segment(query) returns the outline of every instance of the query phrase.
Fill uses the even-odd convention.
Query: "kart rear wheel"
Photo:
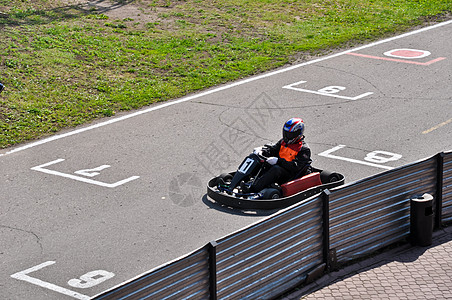
[[[340,180],[341,179],[339,174],[332,172],[323,170],[320,175],[321,179],[321,181],[323,184],[335,182]]]
[[[281,198],[281,193],[278,189],[272,188],[267,188],[262,191],[263,193],[263,199],[277,199]]]

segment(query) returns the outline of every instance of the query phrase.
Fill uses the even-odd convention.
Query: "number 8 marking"
[[[364,159],[367,161],[375,163],[383,164],[388,162],[393,161],[399,160],[402,156],[402,155],[389,152],[385,151],[378,151],[378,150],[367,154],[367,155]]]
[[[402,155],[384,151],[374,151],[367,154],[364,160],[360,160],[351,158],[334,155],[332,153],[337,151],[346,147],[346,145],[339,145],[337,146],[318,154],[320,156],[336,159],[364,165],[381,168],[390,170],[394,167],[382,165],[385,163],[398,160],[402,157]]]

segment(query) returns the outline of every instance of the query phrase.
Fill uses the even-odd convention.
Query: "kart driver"
[[[281,184],[302,176],[311,173],[311,152],[309,147],[304,141],[304,132],[305,126],[302,118],[291,118],[283,125],[283,138],[273,145],[263,149],[259,148],[254,149],[254,153],[268,157],[266,161],[272,166],[262,176],[258,178],[249,186],[245,184],[241,184],[242,192],[249,193],[258,192],[273,183]]]

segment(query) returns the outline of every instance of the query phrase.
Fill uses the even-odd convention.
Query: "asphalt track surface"
[[[314,167],[341,172],[351,182],[445,151],[452,148],[452,23],[448,21],[399,36],[221,86],[193,95],[101,121],[15,148],[0,151],[0,299],[86,299],[158,266],[179,257],[223,236],[264,218],[276,211],[241,211],[222,207],[206,199],[206,183],[213,176],[226,171],[232,171],[254,147],[280,139],[283,122],[292,117],[302,117],[306,124],[306,139],[313,152]]]

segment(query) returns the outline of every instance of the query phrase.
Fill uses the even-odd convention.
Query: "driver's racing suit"
[[[278,157],[276,164],[272,165],[261,177],[257,178],[249,188],[249,192],[258,192],[273,183],[281,184],[310,173],[311,171],[311,150],[302,138],[298,143],[290,144],[286,144],[282,139],[276,143],[276,144],[263,149],[262,154],[267,157]]]

